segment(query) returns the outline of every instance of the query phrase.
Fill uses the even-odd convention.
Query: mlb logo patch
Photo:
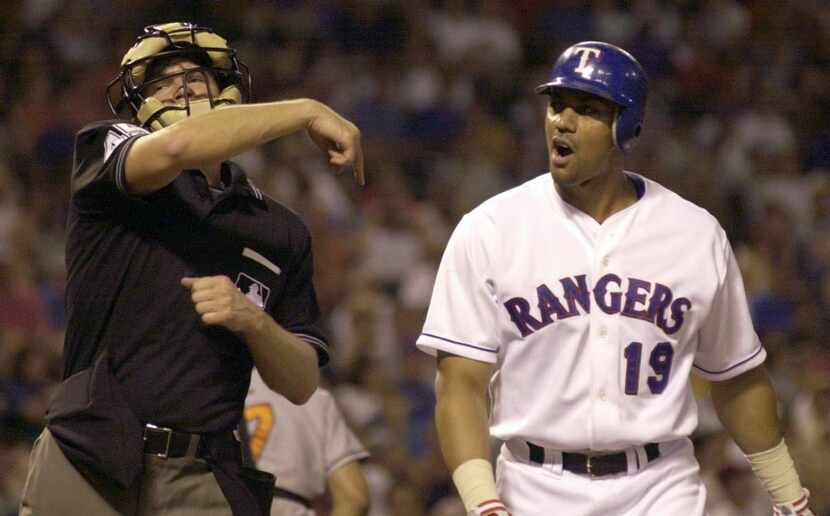
[[[239,273],[235,284],[241,292],[259,307],[264,309],[267,303],[270,293],[270,288],[263,283],[243,273]]]

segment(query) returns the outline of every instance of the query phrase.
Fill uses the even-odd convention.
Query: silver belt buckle
[[[147,429],[155,431],[167,433],[166,438],[165,448],[163,452],[150,454],[164,459],[168,459],[170,447],[172,441],[172,437],[173,429],[166,427],[162,427],[147,423],[145,426],[144,441],[147,442]]]
[[[592,462],[593,456],[591,455],[587,455],[586,465],[587,473],[591,478],[596,478],[592,470]]]

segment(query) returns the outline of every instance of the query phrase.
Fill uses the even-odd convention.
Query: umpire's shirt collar
[[[210,187],[204,174],[198,170],[186,170],[180,175],[181,180],[174,182],[173,187],[177,192],[181,199],[185,201],[199,218],[205,218],[222,204],[230,199],[248,204],[250,208],[257,207],[266,207],[262,192],[250,181],[245,173],[239,166],[232,162],[227,161],[222,163],[220,172],[225,188],[217,195],[212,195]]]

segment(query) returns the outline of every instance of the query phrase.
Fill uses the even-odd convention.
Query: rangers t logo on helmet
[[[597,58],[601,55],[601,51],[599,49],[587,47],[575,47],[574,52],[582,54],[578,65],[574,70],[574,72],[589,76],[594,71],[593,67],[588,67],[588,61],[592,56]]]

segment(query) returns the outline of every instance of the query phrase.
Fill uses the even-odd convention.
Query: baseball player
[[[119,102],[109,101],[118,119],[89,124],[77,134],[67,227],[67,292],[68,325],[64,350],[64,378],[50,404],[46,428],[35,444],[21,506],[22,515],[249,515],[266,513],[272,501],[273,476],[243,467],[241,448],[234,432],[241,418],[252,368],[255,364],[266,384],[295,403],[305,402],[319,385],[319,366],[328,360],[328,344],[318,324],[319,312],[312,280],[312,257],[309,230],[295,213],[266,196],[250,182],[242,168],[228,160],[247,149],[304,129],[334,166],[353,166],[356,179],[363,182],[362,155],[358,128],[321,103],[307,99],[247,104],[251,84],[248,70],[225,40],[208,28],[182,23],[149,26],[125,55],[120,72],[109,88],[117,87]]]
[[[368,513],[369,503],[368,486],[359,461],[370,455],[347,425],[331,394],[319,387],[305,404],[298,406],[268,388],[254,369],[246,402],[244,415],[247,423],[251,456],[259,468],[273,473],[278,480],[271,512],[271,516],[314,516],[313,501],[324,494],[327,487],[332,495],[332,516],[364,516]]]
[[[423,332],[416,342],[421,350],[437,356],[436,419],[442,452],[469,515],[703,515],[706,495],[689,438],[697,423],[696,407],[688,380],[692,371],[713,382],[711,398],[725,427],[746,454],[780,514],[812,514],[778,426],[775,396],[762,365],[766,354],[751,324],[741,276],[725,233],[710,214],[642,175],[623,170],[623,160],[642,130],[648,83],[640,65],[628,52],[607,43],[585,42],[569,47],[556,61],[549,81],[536,89],[549,98],[544,125],[549,157],[549,172],[488,200],[461,218],[443,254]],[[503,442],[497,461],[496,483],[488,457],[488,434]]]

